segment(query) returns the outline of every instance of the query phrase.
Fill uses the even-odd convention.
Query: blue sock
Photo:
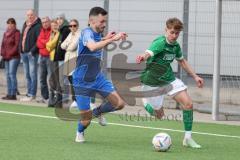
[[[86,129],[85,125],[84,127],[80,121],[78,123],[78,132],[84,132],[85,128]]]
[[[97,117],[103,113],[105,113],[112,112],[116,110],[112,105],[110,102],[109,102],[102,104],[98,107],[93,109],[92,114],[93,112],[93,116]]]

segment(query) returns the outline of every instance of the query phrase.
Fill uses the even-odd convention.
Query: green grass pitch
[[[172,121],[127,121],[120,116],[115,114],[107,114],[107,121],[112,123],[105,127],[101,127],[96,123],[92,123],[86,132],[85,137],[87,141],[83,144],[75,143],[74,141],[77,122],[62,121],[51,117],[55,117],[54,109],[0,103],[0,160],[165,160],[228,160],[237,160],[240,156],[240,126],[199,123],[194,123],[194,131],[198,132],[211,133],[236,136],[237,137],[222,137],[211,135],[193,134],[195,140],[202,145],[203,149],[194,149],[182,147],[182,143],[183,133],[174,130],[182,130],[183,126],[182,122]],[[173,143],[171,149],[167,152],[155,152],[152,147],[151,142],[153,136],[159,132],[166,132],[171,136]],[[174,129],[171,131],[165,131],[155,128],[135,128],[134,126],[156,127]],[[50,117],[32,117],[34,116],[11,114],[12,113],[27,113],[37,115],[44,115]],[[121,124],[126,124],[131,126],[121,126]],[[5,111],[12,112],[7,114]]]

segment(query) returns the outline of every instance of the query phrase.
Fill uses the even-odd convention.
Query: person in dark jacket
[[[57,91],[56,100],[57,100],[56,107],[62,107],[62,101],[67,99],[68,93],[64,94],[63,93],[63,92],[68,91],[68,87],[65,87],[64,82],[67,83],[68,83],[68,80],[66,79],[64,79],[63,70],[64,61],[66,50],[61,48],[61,44],[62,44],[69,34],[71,32],[69,28],[69,24],[65,17],[65,14],[63,13],[58,13],[56,16],[57,21],[59,26],[59,37],[57,43],[57,47],[56,45],[55,52],[54,61],[58,61],[59,67],[58,69],[59,73],[60,91]],[[63,95],[67,97],[62,97]]]
[[[16,27],[16,22],[14,18],[9,18],[7,21],[7,29],[3,37],[1,47],[1,55],[3,58],[5,62],[5,68],[7,84],[7,94],[4,98],[3,96],[2,99],[9,100],[16,100],[17,88],[17,80],[16,76],[17,70],[20,60],[20,53],[19,49],[20,39],[20,32]]]
[[[35,99],[36,98],[37,88],[37,65],[39,53],[36,43],[39,35],[41,26],[41,22],[40,18],[37,17],[35,12],[33,11],[35,10],[28,10],[27,13],[27,19],[23,26],[22,30],[21,45],[21,52],[22,52],[21,56],[23,63],[25,74],[25,75],[27,82],[27,96],[19,100],[23,101],[31,101]]]

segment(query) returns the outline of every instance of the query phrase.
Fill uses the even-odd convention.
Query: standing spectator
[[[20,32],[16,27],[16,22],[14,18],[9,18],[7,21],[7,29],[4,34],[1,47],[1,55],[3,58],[5,62],[5,68],[7,84],[7,94],[4,98],[3,96],[2,99],[9,100],[16,100],[17,86],[17,80],[16,76],[17,70],[20,60],[20,53],[19,49],[20,39]]]
[[[61,45],[62,50],[63,49],[67,51],[66,52],[64,62],[63,70],[64,76],[66,76],[68,79],[70,83],[72,98],[73,101],[75,101],[74,92],[73,93],[72,82],[72,73],[76,66],[77,49],[79,37],[80,35],[79,27],[79,23],[76,19],[72,19],[69,24],[69,27],[71,31],[68,36]]]
[[[49,92],[47,80],[48,75],[52,74],[51,73],[49,63],[49,52],[46,48],[46,44],[49,40],[51,32],[51,23],[49,17],[44,17],[41,19],[42,25],[42,27],[39,36],[37,40],[37,46],[39,49],[40,58],[39,69],[40,79],[41,96],[42,96],[40,100],[37,101],[40,102],[47,103],[47,102],[49,98]]]
[[[60,107],[62,106],[62,93],[67,90],[67,86],[65,89],[64,84],[64,80],[67,84],[67,79],[64,79],[63,73],[63,69],[64,61],[66,50],[61,48],[61,46],[62,42],[66,39],[70,32],[70,30],[68,26],[68,22],[65,17],[65,14],[63,13],[59,13],[57,16],[57,20],[59,27],[59,33],[60,33],[56,48],[56,53],[54,59],[54,60],[59,62],[59,80],[61,89],[60,92],[57,93],[57,103],[56,105]],[[66,99],[64,96],[64,100]]]
[[[59,38],[59,30],[58,32],[59,27],[57,22],[56,20],[52,20],[51,23],[51,29],[50,38],[46,45],[47,50],[50,52],[50,59],[49,63],[50,69],[51,74],[49,79],[50,91],[49,99],[48,104],[49,107],[54,107],[56,103],[55,99],[55,95],[56,95],[55,91],[60,91],[59,75],[58,66],[58,61],[54,61],[55,53],[55,49],[57,45],[57,42]]]
[[[41,22],[40,18],[37,17],[33,9],[27,11],[27,19],[23,26],[22,30],[21,49],[22,53],[21,56],[23,63],[25,74],[25,75],[27,82],[27,93],[26,97],[22,98],[21,101],[31,101],[36,98],[37,88],[37,71],[38,53],[38,49],[36,44],[38,36],[39,36],[41,26]]]

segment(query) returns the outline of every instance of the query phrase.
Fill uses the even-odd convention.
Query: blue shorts
[[[105,78],[105,77],[101,72],[96,78],[96,80],[92,82],[86,82],[82,80],[80,80],[75,77],[73,77],[73,84],[75,95],[79,110],[89,110],[90,108],[90,102],[92,97],[95,97],[96,93],[100,94],[101,96],[105,98],[111,93],[115,91],[115,88],[111,82]]]

